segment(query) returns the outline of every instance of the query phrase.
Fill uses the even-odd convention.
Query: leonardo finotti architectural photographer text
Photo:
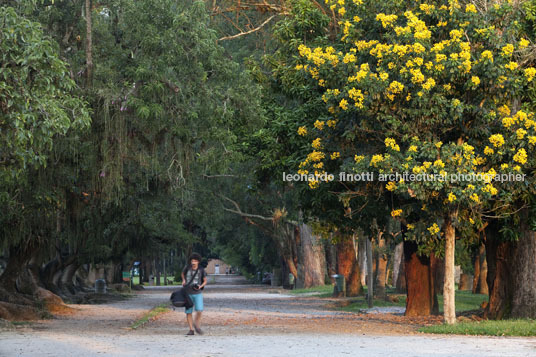
[[[390,182],[388,181],[398,182],[402,181],[407,182],[447,181],[452,183],[457,182],[469,182],[482,181],[489,182],[493,181],[500,182],[521,182],[525,181],[526,174],[505,173],[492,175],[479,173],[463,174],[459,173],[453,174],[430,174],[422,173],[416,174],[408,172],[385,174],[380,174],[372,172],[351,173],[341,172],[337,175],[324,172],[320,175],[310,174],[287,173],[283,172],[283,181],[288,182],[304,182],[315,181],[332,182],[337,177],[339,182],[371,182],[376,180],[382,182]]]

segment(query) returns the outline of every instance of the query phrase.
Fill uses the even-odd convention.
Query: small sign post
[[[131,272],[129,271],[123,271],[122,274],[122,280],[125,282],[129,282],[130,288],[131,290],[132,288],[132,283]]]

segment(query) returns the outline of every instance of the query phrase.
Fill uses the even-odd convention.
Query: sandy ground
[[[311,296],[297,298],[265,287],[241,286],[223,286],[210,286],[205,289],[205,312],[203,318],[204,335],[185,336],[187,329],[182,309],[165,313],[136,330],[129,329],[132,323],[142,316],[150,309],[168,300],[171,288],[155,287],[138,293],[134,299],[100,305],[71,305],[75,310],[71,313],[57,316],[53,319],[41,321],[12,330],[0,332],[0,356],[254,356],[344,356],[348,355],[371,356],[497,356],[505,357],[536,356],[536,338],[502,338],[426,335],[416,332],[417,328],[426,324],[438,323],[438,318],[422,319],[407,318],[395,313],[356,314],[329,310],[325,305],[336,302]]]

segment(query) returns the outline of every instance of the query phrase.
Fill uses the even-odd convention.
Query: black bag
[[[185,289],[184,287],[177,290],[172,293],[170,298],[171,302],[172,305],[176,307],[181,307],[190,308],[194,306],[193,302],[187,293],[186,288]]]
[[[195,273],[192,277],[188,283],[183,287],[173,292],[170,297],[171,302],[173,306],[177,307],[181,307],[190,308],[194,306],[193,302],[189,296],[190,285],[195,278],[198,272],[197,269]]]

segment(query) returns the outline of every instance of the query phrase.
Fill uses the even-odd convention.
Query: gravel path
[[[137,330],[127,328],[151,308],[167,301],[172,290],[165,287],[148,289],[138,293],[134,299],[100,305],[72,305],[74,312],[12,330],[0,332],[0,356],[95,356],[99,355],[120,356],[343,356],[349,355],[374,356],[496,356],[504,357],[536,356],[536,338],[504,338],[424,335],[416,332],[417,327],[427,323],[436,323],[438,319],[420,320],[406,318],[396,314],[358,314],[326,310],[326,299],[319,299],[312,296],[298,298],[263,287],[251,286],[210,286],[205,289],[205,301],[206,311],[203,317],[204,336],[183,336],[187,329],[182,309],[165,313]]]

